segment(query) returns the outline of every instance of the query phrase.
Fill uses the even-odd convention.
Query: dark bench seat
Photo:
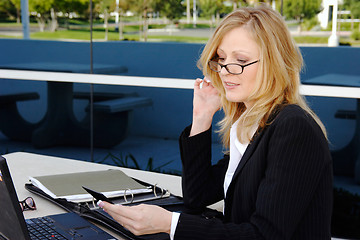
[[[39,94],[36,92],[29,92],[27,93],[20,93],[10,94],[0,95],[0,105],[3,105],[15,103],[15,102],[20,101],[36,100],[40,98]]]
[[[121,112],[126,111],[130,111],[136,108],[140,107],[144,107],[151,106],[153,101],[149,98],[141,97],[123,97],[125,98],[120,98],[109,100],[104,101],[94,102],[94,111],[104,112],[109,113]]]
[[[13,140],[24,141],[30,141],[33,130],[39,126],[39,123],[31,123],[25,120],[21,115],[18,110],[17,106],[17,102],[22,101],[38,100],[40,97],[37,92],[26,92],[24,93],[19,93],[0,95],[0,129],[3,133],[5,135],[9,138]]]
[[[93,98],[94,102],[99,101],[112,100],[110,99],[122,98],[127,97],[138,96],[138,94],[134,92],[128,93],[122,93],[104,92],[94,92],[93,94]],[[86,100],[90,101],[90,92],[77,91],[73,93],[73,98],[75,99]]]
[[[355,110],[351,111],[353,110],[338,110],[335,114],[335,118],[346,119],[356,119],[356,112]]]
[[[142,107],[147,107],[152,105],[152,99],[144,97],[140,97],[137,93],[108,93],[94,92],[93,97],[93,121],[94,125],[93,130],[94,142],[94,146],[104,148],[110,148],[122,142],[127,137],[132,120],[131,119],[133,110]],[[74,99],[82,99],[90,101],[90,93],[86,92],[78,92],[74,94]],[[85,109],[87,114],[82,125],[87,125],[90,118],[90,102]],[[80,135],[85,136],[90,132],[85,132]]]

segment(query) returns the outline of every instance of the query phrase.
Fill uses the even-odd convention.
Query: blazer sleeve
[[[224,198],[223,186],[224,178],[228,163],[228,156],[226,156],[215,165],[212,166],[211,161],[211,128],[208,130],[195,136],[189,137],[191,126],[188,126],[182,133],[179,141],[181,158],[183,166],[182,173],[182,185],[184,204],[191,209],[200,209],[217,202]]]
[[[231,222],[226,222],[216,219],[205,219],[187,214],[181,214],[175,234],[175,240],[192,239],[225,239],[229,240],[236,239],[292,239],[295,235],[300,222],[304,216],[314,214],[307,212],[315,196],[330,191],[324,182],[332,178],[323,175],[330,175],[331,159],[326,141],[320,129],[314,121],[302,117],[285,117],[274,121],[266,131],[266,136],[262,136],[262,144],[258,144],[261,148],[254,151],[260,151],[266,162],[266,168],[262,175],[262,179],[257,187],[258,191],[255,201],[255,209],[247,221],[237,223]],[[205,191],[197,198],[204,199],[207,191],[211,191],[211,187],[202,184],[207,184],[205,179],[211,178],[211,175],[204,174],[201,178],[187,183],[197,185],[196,191],[201,191],[200,188],[205,186]],[[238,183],[243,187],[250,187],[252,183],[250,178],[247,183]],[[315,212],[312,222],[321,221],[328,221],[328,219],[316,219]],[[321,198],[326,207],[332,202]],[[247,196],[236,196],[236,200],[240,201]],[[188,181],[194,175],[188,175]],[[322,195],[331,197],[325,193]],[[238,203],[234,200],[233,205]],[[249,159],[250,162],[256,159]]]

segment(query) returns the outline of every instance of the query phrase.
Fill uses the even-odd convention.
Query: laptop
[[[13,183],[5,158],[0,155],[0,239],[10,240],[49,239],[63,239],[110,240],[117,239],[86,220],[75,213],[67,213],[54,215],[50,215],[45,217],[35,218],[25,220],[19,202]],[[34,229],[38,232],[42,232],[46,237],[41,239],[40,233],[33,233]]]

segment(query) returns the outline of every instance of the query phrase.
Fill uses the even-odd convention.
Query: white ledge
[[[122,76],[98,74],[68,73],[40,71],[15,70],[0,69],[0,79],[13,79],[22,80],[45,81],[65,82],[74,83],[100,84],[113,85],[135,86],[148,87],[170,88],[189,89],[193,89],[194,80],[189,79],[167,78],[146,77],[128,76]],[[301,95],[314,96],[348,98],[360,98],[360,87],[354,87],[333,86],[313,85],[306,85],[302,84],[300,87],[300,91]]]

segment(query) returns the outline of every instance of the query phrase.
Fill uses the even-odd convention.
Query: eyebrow
[[[245,50],[235,50],[230,53],[232,54],[240,54],[238,53],[243,54],[251,54],[251,53]],[[225,51],[220,48],[217,48],[217,53],[219,51],[223,52]]]

